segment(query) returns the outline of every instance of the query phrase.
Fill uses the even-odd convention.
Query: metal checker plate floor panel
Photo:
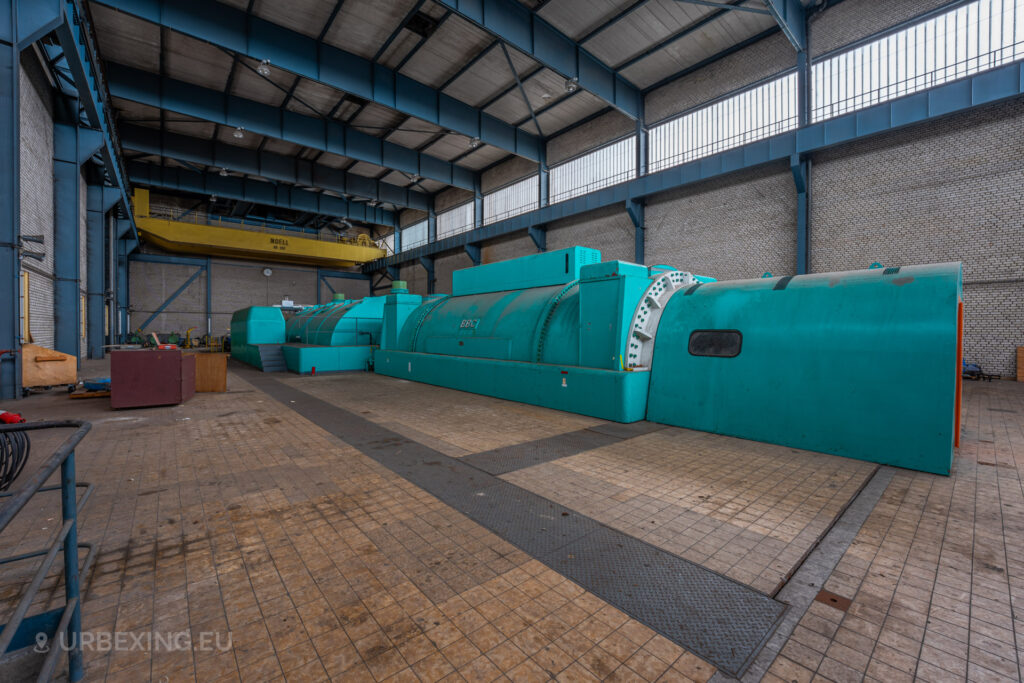
[[[241,370],[246,379],[272,397],[400,475],[645,625],[732,675],[740,676],[778,625],[788,606],[747,586],[603,525],[592,519],[504,481],[461,460],[450,457],[393,432],[384,427],[260,373]]]

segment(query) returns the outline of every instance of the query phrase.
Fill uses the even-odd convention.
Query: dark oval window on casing
[[[738,356],[741,350],[742,342],[742,334],[737,330],[696,330],[691,333],[689,340],[688,350],[691,355],[700,356],[723,357],[729,358]]]

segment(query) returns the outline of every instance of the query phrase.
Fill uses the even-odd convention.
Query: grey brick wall
[[[624,210],[617,207],[611,207],[580,216],[572,217],[548,224],[547,245],[549,251],[574,246],[585,246],[601,250],[604,261],[616,259],[630,261],[634,260],[634,228],[631,220]],[[534,247],[533,242],[527,237],[530,247]]]
[[[20,146],[19,153],[20,175],[20,230],[22,234],[43,236],[45,245],[32,244],[32,250],[45,252],[45,260],[24,259],[22,269],[28,273],[30,291],[28,304],[31,339],[35,343],[52,349],[54,341],[54,323],[53,242],[54,230],[52,105],[48,85],[34,56],[27,52],[23,57],[19,75],[20,100],[19,104]]]
[[[593,148],[635,132],[636,126],[635,121],[616,111],[611,111],[551,139],[547,144],[547,161],[549,166]]]
[[[781,33],[771,36],[688,75],[650,92],[645,99],[645,115],[647,123],[655,122],[687,110],[795,66],[796,60],[794,49]]]
[[[297,303],[310,305],[316,302],[317,282],[315,269],[292,265],[215,259],[212,266],[212,330],[215,335],[228,333],[232,312],[253,305],[275,305],[287,296]],[[129,270],[131,301],[130,329],[135,330],[195,271],[195,267],[170,264],[132,262]],[[161,333],[175,331],[184,334],[188,327],[196,327],[194,334],[204,334],[206,330],[205,306],[206,298],[205,275],[201,275],[145,329]],[[368,295],[368,286],[362,282],[336,279],[331,281],[335,289],[348,295],[361,297]],[[329,300],[332,292],[321,284],[321,301]],[[266,277],[262,272],[265,267],[271,268],[272,276]]]
[[[812,15],[809,24],[809,40],[812,59],[817,56],[857,41],[917,17],[930,11],[950,5],[952,0],[845,0],[825,11]]]
[[[481,174],[481,192],[486,193],[538,172],[538,167],[536,163],[520,157],[515,157],[497,165]]]
[[[435,196],[435,212],[439,213],[473,199],[473,192],[459,188],[450,188],[450,189],[440,192]]]
[[[1015,374],[1015,345],[1024,345],[1024,315],[1019,296],[1024,276],[1024,169],[1021,159],[1024,148],[1024,104],[1019,99],[831,150],[815,157],[812,170],[811,263],[814,271],[865,268],[875,260],[889,266],[962,260],[965,280],[965,355],[993,373]]]
[[[781,274],[795,274],[795,231],[796,199],[792,176],[787,166],[772,165],[727,176],[652,197],[646,210],[646,263],[665,264],[719,279],[737,279],[758,277],[765,271]]]

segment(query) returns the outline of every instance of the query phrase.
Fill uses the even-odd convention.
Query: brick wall
[[[1024,168],[1019,141],[1024,139],[1024,102],[1012,101],[844,146],[814,156],[812,173],[811,264],[814,271],[863,268],[876,261],[890,266],[962,260],[965,280],[965,356],[992,373],[1015,374],[1015,346],[1024,344],[1024,314],[1020,296],[1024,274]]]
[[[25,235],[42,236],[45,242],[42,246],[31,242],[31,250],[45,252],[44,261],[26,258],[22,262],[22,270],[28,272],[30,292],[28,305],[31,339],[35,343],[52,349],[54,341],[54,319],[53,244],[54,229],[52,104],[48,84],[35,57],[28,52],[23,57],[19,75],[20,101],[19,125],[21,142],[19,152],[20,176],[20,232]]]
[[[646,210],[646,263],[665,264],[720,279],[737,279],[758,277],[765,271],[781,274],[795,274],[796,195],[792,176],[787,166],[772,165],[726,176],[651,197]]]

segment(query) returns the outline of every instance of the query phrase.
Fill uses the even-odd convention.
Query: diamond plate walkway
[[[613,529],[509,483],[463,460],[452,458],[357,415],[259,373],[245,372],[246,379],[275,399],[500,536],[649,627],[734,676],[741,676],[783,617],[787,606],[753,589]],[[602,437],[615,441],[630,433],[612,429],[585,439],[589,443]],[[509,458],[498,455],[485,461],[493,470],[509,466]]]

